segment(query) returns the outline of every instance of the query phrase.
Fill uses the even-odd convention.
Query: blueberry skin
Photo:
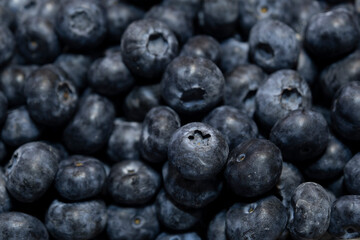
[[[37,8],[37,12],[36,16],[38,16],[46,19],[54,24],[56,23],[56,19],[58,11],[60,10],[61,2],[60,2],[56,0],[49,0],[45,1],[40,1],[40,2]]]
[[[30,117],[29,113],[26,108],[24,106],[8,111],[7,117],[1,131],[1,139],[8,145],[12,146],[17,147],[28,142],[37,140],[40,136],[42,129],[38,127]]]
[[[268,240],[276,240],[285,229],[287,221],[286,209],[276,197],[270,196],[271,197],[264,198],[252,203],[238,203],[232,206],[226,213],[226,227],[227,239],[232,240],[248,239],[253,240],[261,239]]]
[[[15,23],[15,16],[16,14],[12,11],[9,8],[9,7],[4,4],[0,6],[0,20],[2,24],[3,25],[9,28],[10,28],[14,27]]]
[[[304,175],[309,179],[322,180],[330,180],[338,177],[342,175],[345,166],[352,156],[352,154],[350,150],[347,146],[334,136],[331,134],[326,149],[323,155],[314,162],[304,167],[303,170]]]
[[[83,98],[79,105],[79,109],[73,118],[66,127],[63,133],[63,137],[65,145],[70,151],[78,153],[91,154],[101,149],[107,142],[111,134],[113,127],[113,122],[115,118],[115,110],[113,104],[106,98],[96,94],[92,93]]]
[[[0,213],[0,239],[13,240],[48,240],[49,236],[47,230],[42,222],[38,219],[30,215],[24,213],[18,212],[8,212],[4,213]]]
[[[291,112],[284,118],[278,121],[271,130],[269,140],[279,147],[282,152],[284,159],[296,163],[303,163],[316,157],[322,154],[326,148],[329,141],[329,130],[325,119],[322,114],[314,111],[301,109]]]
[[[56,174],[55,181],[55,187],[61,196],[67,199],[72,200],[81,200],[97,196],[102,191],[106,181],[107,176],[102,162],[94,158],[85,156],[75,155],[68,158],[62,160],[59,164],[59,168]]]
[[[123,104],[123,110],[127,120],[141,122],[143,121],[148,111],[152,108],[160,105],[161,93],[160,84],[156,84],[152,85],[148,85],[142,86],[136,85],[126,97]]]
[[[234,38],[230,38],[220,44],[220,61],[219,66],[220,68],[224,74],[228,74],[232,72],[236,67],[240,65],[247,64],[249,61],[248,57],[249,51],[249,44],[245,42],[241,42]]]
[[[171,234],[163,233],[159,235],[156,239],[157,240],[201,240],[197,233],[191,232],[193,233],[185,233]]]
[[[357,130],[360,128],[360,115],[359,111],[360,105],[360,81],[352,81],[342,87],[336,94],[332,105],[331,112],[332,127],[334,128],[339,135],[346,139],[356,141],[360,140],[360,131]]]
[[[173,200],[180,205],[191,208],[202,208],[214,201],[220,194],[223,186],[222,182],[216,178],[212,178],[208,180],[204,180],[196,181],[190,180],[183,178],[176,168],[172,166],[167,162],[163,166],[162,172],[164,187],[166,191]]]
[[[267,72],[274,72],[278,70],[295,68],[297,63],[300,50],[300,44],[296,37],[295,31],[282,22],[275,20],[264,20],[258,22],[251,30],[249,38],[250,56],[254,63]]]
[[[319,72],[317,65],[315,63],[304,49],[301,49],[299,56],[297,65],[296,70],[308,84],[310,86],[314,85],[314,84],[317,79]]]
[[[3,170],[4,169],[0,168],[0,214],[5,212],[9,212],[11,210],[12,206],[12,202],[9,194],[6,188],[6,178],[3,172]]]
[[[359,209],[360,209],[360,195],[348,195],[340,197],[336,200],[332,207],[331,214],[331,218],[329,227],[328,231],[332,236],[343,239],[352,239],[360,237],[360,218],[359,220],[360,213]]]
[[[75,1],[65,1],[61,3],[61,6],[57,14],[56,25],[56,30],[59,37],[65,44],[75,50],[86,50],[98,46],[102,41],[106,33],[106,23],[105,12],[100,3],[95,0],[85,1],[77,0]]]
[[[112,166],[110,173],[107,180],[107,184],[108,192],[111,196],[114,201],[119,204],[136,205],[144,204],[150,201],[156,194],[160,188],[161,184],[161,178],[157,172],[147,165],[142,162],[138,160],[126,160]]]
[[[205,180],[213,178],[220,172],[226,163],[229,150],[227,143],[221,132],[207,124],[196,122],[187,124],[176,130],[170,139],[168,147],[168,157],[169,161],[179,172],[182,177],[191,180]]]
[[[263,83],[265,81],[266,75],[258,66],[251,64],[238,65],[231,73],[226,76],[226,81],[224,91],[224,103],[231,106],[235,107],[246,112],[248,116],[252,118],[254,114],[256,109],[255,98],[256,93],[259,88]]]
[[[31,142],[21,146],[15,151],[6,167],[5,175],[6,177],[6,187],[10,194],[16,199],[21,202],[26,202],[28,203],[33,202],[40,198],[48,189],[51,185],[55,177],[58,167],[59,157],[58,152],[54,150],[51,146],[41,142]]]
[[[352,194],[356,195],[360,195],[360,182],[358,177],[359,175],[360,170],[359,166],[360,162],[360,153],[357,153],[347,162],[344,168],[344,183],[346,187],[347,190]]]
[[[10,60],[14,53],[15,49],[15,38],[13,34],[6,25],[1,25],[0,28],[0,34],[1,38],[0,45],[0,66],[2,66]]]
[[[296,71],[290,70],[280,70],[270,75],[265,82],[261,85],[256,93],[255,99],[256,103],[256,116],[263,129],[270,130],[275,123],[280,119],[284,118],[290,112],[298,109],[309,108],[311,107],[312,98],[310,88],[306,82]]]
[[[156,210],[154,205],[147,206],[140,208],[124,208],[113,205],[109,205],[108,210],[107,235],[110,240],[151,240],[155,239],[160,230],[159,223],[156,216]]]
[[[6,119],[7,115],[8,105],[8,101],[6,97],[2,91],[0,91],[0,125],[3,124]]]
[[[24,91],[26,99],[27,107],[31,117],[37,122],[43,125],[50,126],[59,126],[64,124],[70,120],[75,111],[77,106],[78,98],[75,86],[69,81],[67,75],[59,68],[54,65],[45,65],[32,72],[25,82]]]
[[[210,240],[227,240],[226,233],[226,210],[223,210],[214,217],[209,224],[207,232],[207,239]]]
[[[0,87],[6,97],[8,101],[8,105],[11,107],[18,106],[26,104],[26,99],[24,93],[24,87],[26,80],[33,70],[34,70],[38,67],[34,66],[11,65],[10,65],[4,69],[1,74],[0,79]]]
[[[163,0],[162,5],[166,6],[170,6],[175,8],[185,13],[190,19],[195,19],[193,18],[197,15],[201,8],[202,2],[201,0]]]
[[[334,180],[327,184],[326,187],[327,190],[330,191],[338,198],[344,195],[348,195],[350,193],[348,193],[344,183],[344,175],[343,175],[337,179]]]
[[[288,228],[291,234],[291,237],[297,240],[301,240],[320,239],[326,232],[330,224],[331,204],[329,197],[325,189],[316,183],[311,182],[307,182],[298,186],[294,192],[291,199],[290,212],[290,218],[288,222]]]
[[[115,119],[114,124],[114,128],[108,142],[107,150],[107,154],[110,159],[115,162],[118,162],[123,160],[140,159],[140,140],[142,128],[142,124],[135,122],[129,122],[119,119]]]
[[[180,56],[186,56],[195,58],[199,58],[199,57],[208,59],[215,63],[218,63],[220,59],[220,44],[213,37],[206,35],[198,35],[189,39],[184,45],[180,53]]]
[[[243,142],[250,139],[257,137],[258,131],[256,123],[250,118],[245,114],[241,112],[237,109],[233,107],[227,106],[221,106],[216,108],[207,115],[203,120],[203,122],[217,129],[222,133],[226,140],[230,151]]]
[[[49,207],[45,217],[45,224],[49,232],[55,239],[62,240],[86,240],[95,238],[98,235],[105,229],[107,221],[107,212],[105,203],[101,200],[95,200],[70,203],[65,203],[55,199]]]
[[[121,49],[123,60],[126,65],[134,75],[147,79],[159,78],[172,59],[176,57],[178,50],[178,42],[173,32],[169,29],[167,25],[159,21],[151,19],[144,19],[133,22],[129,25],[122,36],[121,45]]]
[[[279,148],[275,146],[272,142],[262,139],[252,139],[243,142],[234,149],[233,149],[228,158],[228,161],[225,170],[224,175],[228,185],[235,194],[245,197],[254,197],[265,193],[272,189],[278,181],[282,170],[282,156]]]
[[[98,59],[92,63],[88,73],[88,82],[91,87],[97,92],[103,95],[108,96],[114,96],[128,91],[134,85],[135,81],[132,75],[123,62],[122,57],[120,52],[112,52],[102,58]]]
[[[342,9],[330,11],[324,13],[319,13],[313,16],[309,22],[306,28],[304,43],[305,47],[314,58],[320,61],[333,61],[351,52],[356,48],[360,34],[355,18],[350,12]]]
[[[222,98],[225,81],[220,69],[211,61],[207,59],[181,56],[173,60],[168,66],[162,78],[161,85],[161,92],[163,98],[168,105],[180,114],[189,115],[201,113],[208,111],[215,107]]]
[[[141,156],[147,161],[156,163],[160,162],[164,162],[167,158],[168,152],[168,147],[170,139],[173,134],[181,125],[180,119],[178,115],[175,111],[168,107],[163,106],[159,106],[151,109],[147,114],[143,122],[142,126],[142,130],[140,140],[140,148]]]
[[[53,23],[44,18],[38,17],[32,17],[25,20],[23,24],[19,25],[16,32],[16,36],[17,48],[21,54],[25,59],[33,64],[43,64],[51,62],[60,54],[60,43],[57,36],[54,28]]]
[[[158,195],[156,201],[156,207],[157,215],[159,222],[167,228],[172,230],[179,231],[184,231],[189,229],[195,226],[201,219],[202,214],[201,210],[194,209],[190,208],[186,208],[179,205],[169,198],[165,191],[161,191]]]

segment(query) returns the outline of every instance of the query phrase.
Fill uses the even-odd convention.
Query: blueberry
[[[336,94],[333,102],[331,110],[331,114],[332,126],[336,131],[339,134],[344,138],[350,140],[360,140],[360,131],[356,131],[360,126],[360,113],[358,110],[360,107],[360,81],[352,81],[340,88]]]
[[[207,239],[210,240],[227,240],[226,233],[226,211],[224,210],[220,212],[210,221],[207,232]]]
[[[67,75],[59,68],[54,65],[45,65],[32,72],[30,76],[26,80],[24,88],[28,111],[29,111],[31,117],[38,123],[49,126],[59,126],[64,124],[70,120],[76,109],[78,100],[76,89],[72,83],[68,79]]]
[[[115,119],[114,124],[114,128],[112,133],[109,139],[107,149],[107,154],[112,161],[117,162],[124,160],[139,159],[140,157],[140,139],[142,127],[142,124],[135,122],[129,122],[119,119]]]
[[[222,71],[225,75],[230,73],[239,65],[247,64],[249,60],[248,58],[249,48],[249,44],[246,42],[241,42],[234,38],[230,38],[220,44],[220,61],[219,66]]]
[[[360,154],[358,153],[352,157],[346,164],[344,170],[344,183],[346,187],[347,190],[352,194],[360,195],[360,183],[359,174],[360,170],[359,166],[360,162]]]
[[[309,110],[302,109],[291,112],[285,117],[276,123],[271,130],[269,139],[276,145],[279,147],[285,160],[300,164],[312,159],[321,155],[326,148],[329,140],[329,130],[325,119],[322,114]]]
[[[336,200],[332,207],[330,225],[328,231],[332,236],[343,239],[354,239],[360,237],[360,218],[359,220],[360,212],[359,213],[360,205],[360,196],[356,195],[349,195],[340,197]]]
[[[56,174],[55,181],[55,186],[60,195],[65,198],[71,200],[81,200],[97,196],[103,189],[107,176],[103,164],[98,160],[94,158],[79,155],[75,155],[68,158],[62,160],[59,164],[59,168]]]
[[[7,117],[8,103],[8,101],[6,97],[2,91],[0,91],[0,124],[3,124]]]
[[[150,167],[142,162],[137,160],[126,160],[112,166],[111,171],[108,177],[107,184],[108,192],[116,203],[120,204],[135,205],[139,205],[144,204],[150,201],[156,194],[160,188],[161,184],[161,179],[158,173]]]
[[[15,50],[15,38],[10,30],[6,26],[2,25],[0,27],[0,37],[1,35],[0,44],[0,66],[4,66],[10,59],[13,55]]]
[[[108,210],[107,235],[110,240],[150,240],[155,239],[160,230],[159,223],[156,216],[156,211],[154,205],[147,206],[140,208],[124,208],[113,205],[109,205]]]
[[[15,16],[16,14],[7,7],[6,4],[2,4],[1,6],[0,4],[0,21],[2,24],[3,25],[9,28],[13,28],[15,24]],[[10,2],[9,0],[8,2]]]
[[[164,185],[166,191],[173,200],[177,203],[183,206],[191,208],[202,208],[214,201],[220,194],[223,185],[221,181],[214,177],[208,180],[204,180],[196,181],[190,180],[183,178],[173,165],[172,167],[168,162],[163,165],[162,173]]]
[[[170,108],[161,106],[153,108],[148,112],[142,125],[142,129],[140,141],[140,150],[142,157],[146,160],[150,162],[162,162],[167,159],[168,151],[168,145],[171,137],[174,132],[181,126],[180,119],[177,113]]]
[[[308,84],[310,86],[314,85],[315,81],[317,80],[318,74],[319,72],[318,67],[313,60],[304,49],[301,49],[299,56],[297,65],[296,69],[297,71]]]
[[[283,69],[291,69],[296,67],[300,50],[300,45],[296,37],[296,33],[288,26],[282,22],[275,20],[264,20],[257,23],[251,30],[249,38],[250,54],[251,59],[266,72],[272,72]]]
[[[311,107],[311,102],[312,98],[309,86],[306,82],[296,71],[290,70],[280,70],[270,75],[265,82],[261,85],[256,93],[256,111],[255,113],[258,120],[262,127],[268,130],[280,119],[284,118],[290,112],[298,109],[309,108]]]
[[[191,180],[205,180],[213,178],[220,172],[226,163],[229,150],[229,148],[223,135],[216,129],[206,124],[198,122],[192,122],[176,130],[170,139],[168,147],[168,158],[170,162],[177,170],[182,177]]]
[[[320,239],[326,232],[328,228],[330,223],[331,203],[328,195],[325,189],[316,183],[311,182],[307,182],[298,186],[295,190],[291,199],[290,212],[290,218],[287,226],[291,234],[291,237],[297,240],[312,239]]]
[[[6,188],[13,197],[19,201],[24,202],[33,202],[41,198],[51,185],[55,177],[55,175],[58,169],[59,156],[57,151],[47,144],[40,142],[31,142],[21,146],[15,151],[6,167],[5,177],[6,175]]]
[[[136,76],[148,79],[155,78],[159,78],[171,60],[177,55],[178,47],[178,42],[173,32],[163,23],[159,21],[151,19],[144,19],[133,22],[129,25],[122,36],[121,45],[121,49],[124,63],[132,72]]]
[[[8,212],[11,210],[12,206],[12,201],[8,192],[6,188],[6,178],[3,172],[2,168],[0,168],[0,214],[4,212]]]
[[[40,2],[37,8],[37,12],[36,16],[38,16],[46,19],[54,24],[56,21],[57,14],[60,9],[61,2],[60,2],[56,0],[47,0],[45,1],[40,1]]]
[[[167,104],[180,114],[191,115],[209,111],[217,105],[223,96],[223,91],[225,80],[219,68],[211,61],[207,59],[201,58],[186,57],[182,56],[175,59],[169,64],[162,78],[161,87],[162,96]]]
[[[66,127],[63,133],[64,142],[67,148],[72,152],[88,154],[93,153],[101,149],[107,142],[111,134],[113,127],[113,122],[115,118],[115,110],[113,104],[106,98],[96,94],[91,93],[83,98],[79,105],[79,109],[73,118]]]
[[[105,203],[100,200],[95,200],[71,203],[66,203],[54,200],[49,207],[45,219],[45,224],[49,232],[55,239],[62,240],[89,240],[94,238],[104,230],[107,222],[107,215]]]
[[[200,210],[189,208],[183,207],[178,204],[169,198],[165,192],[161,191],[158,195],[156,201],[156,205],[157,215],[159,220],[162,225],[169,229],[177,231],[182,231],[187,230],[195,226],[200,220],[202,216],[202,212]]]
[[[230,105],[244,111],[252,118],[255,112],[256,107],[255,102],[255,96],[257,91],[264,81],[266,76],[262,70],[258,66],[250,64],[246,64],[235,67],[232,72],[227,75],[226,80],[224,91],[224,102],[226,105]]]
[[[183,12],[191,19],[192,19],[196,16],[200,9],[202,4],[202,1],[200,0],[163,0],[162,4],[165,6],[170,6],[178,9]]]
[[[234,149],[230,153],[224,174],[227,183],[232,191],[239,196],[248,197],[252,197],[259,196],[267,192],[273,188],[277,182],[279,180],[282,168],[282,158],[280,150],[272,143],[270,141],[262,139],[252,139],[243,142]]]
[[[8,145],[12,146],[17,147],[28,142],[37,140],[40,136],[42,129],[38,127],[30,117],[29,113],[26,108],[23,106],[18,108],[8,111],[7,117],[1,131],[1,137],[4,142]]]
[[[226,213],[226,227],[227,239],[232,240],[248,239],[251,240],[261,239],[268,240],[276,240],[285,229],[287,221],[286,209],[276,197],[272,196],[250,203],[238,203],[232,206]]]
[[[220,58],[220,45],[213,37],[206,35],[198,35],[189,39],[184,45],[180,53],[180,56],[196,57],[200,57],[208,59],[215,63],[219,62]]]
[[[229,147],[230,151],[243,142],[252,138],[256,138],[258,134],[258,130],[255,122],[245,114],[241,112],[237,109],[233,107],[227,106],[222,106],[216,108],[205,117],[203,121],[204,122],[217,129],[222,133],[226,140]]]
[[[88,73],[88,82],[91,87],[97,92],[103,95],[108,96],[114,96],[126,92],[131,88],[134,83],[134,79],[132,75],[123,62],[122,57],[120,52],[114,52],[108,53],[105,57],[98,59],[92,63]]]
[[[171,234],[163,233],[159,235],[156,239],[157,240],[201,240],[201,238],[194,232],[189,232],[191,233],[187,233]]]
[[[77,0],[73,1],[63,1],[57,14],[56,25],[56,30],[61,40],[70,47],[77,50],[86,50],[89,48],[95,47],[101,44],[106,33],[106,23],[105,12],[99,1],[93,0],[86,1]]]
[[[38,219],[30,215],[24,213],[18,212],[7,212],[5,213],[0,213],[0,239],[13,240],[18,240],[22,239],[31,240],[48,240],[49,236],[47,231],[43,223]]]
[[[15,14],[15,27],[22,24],[23,21],[32,16],[36,16],[38,13],[39,6],[43,0],[20,0],[22,1],[16,0],[10,0],[5,3],[5,4],[8,9]]]

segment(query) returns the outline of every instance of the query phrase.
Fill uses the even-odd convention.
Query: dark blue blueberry
[[[197,233],[193,232],[189,233],[177,233],[179,234],[171,233],[173,234],[164,233],[160,234],[156,239],[157,240],[201,240]]]
[[[229,151],[229,148],[224,137],[223,136],[220,131],[206,124],[198,122],[192,122],[176,130],[170,139],[168,147],[168,157],[169,161],[177,170],[182,177],[191,180],[205,180],[214,178],[222,169],[226,163]]]
[[[98,160],[94,158],[85,156],[75,155],[68,158],[61,160],[55,179],[55,186],[60,195],[65,198],[71,200],[81,200],[97,196],[102,191],[106,181],[107,176],[103,164]]]
[[[319,13],[313,16],[306,27],[304,42],[306,48],[312,56],[320,61],[332,61],[342,57],[354,50],[357,46],[360,35],[356,18],[350,12],[343,9],[339,9],[323,13]]]
[[[226,233],[226,212],[227,211],[223,210],[214,217],[209,224],[207,232],[207,239],[210,240],[227,240]]]
[[[46,19],[54,24],[55,24],[58,11],[60,10],[61,2],[62,1],[54,0],[41,0],[37,8],[37,12],[36,16],[38,16]]]
[[[291,112],[285,117],[276,123],[271,130],[269,139],[276,145],[279,147],[285,160],[300,164],[317,157],[323,153],[327,146],[329,141],[329,131],[326,120],[321,113],[303,109]]]
[[[159,223],[156,216],[156,210],[154,205],[146,206],[142,208],[124,208],[113,205],[109,205],[108,210],[107,235],[110,240],[151,240],[155,239],[158,234],[160,230]]]
[[[224,174],[228,185],[235,194],[245,197],[255,197],[265,193],[272,189],[279,180],[282,169],[282,158],[280,150],[270,141],[262,139],[252,139],[243,142],[234,149],[230,153]]]
[[[352,194],[360,195],[360,180],[359,176],[360,172],[360,153],[358,153],[352,157],[347,163],[345,166],[344,171],[344,183],[346,187],[347,190]]]
[[[30,215],[24,213],[18,212],[6,212],[4,213],[0,213],[0,239],[13,240],[48,240],[49,236],[47,230],[42,222],[38,219]]]
[[[47,141],[41,141],[49,145],[56,151],[57,151],[60,157],[59,160],[59,162],[63,159],[67,158],[69,155],[68,151],[66,149],[63,144],[59,143],[61,142]]]
[[[296,71],[290,70],[280,70],[270,75],[266,81],[261,85],[256,93],[256,117],[263,128],[270,130],[275,123],[280,119],[284,118],[290,112],[299,109],[310,108],[312,103],[312,98],[310,88],[306,82]]]
[[[343,196],[344,195],[348,195],[348,193],[344,183],[344,175],[343,175],[337,179],[331,181],[326,185],[326,189],[330,191],[337,197]]]
[[[57,151],[52,148],[51,146],[41,142],[33,142],[22,145],[15,151],[6,167],[5,177],[6,175],[6,187],[10,194],[16,199],[21,202],[33,202],[42,197],[51,185],[58,169],[59,156]]]
[[[272,196],[250,203],[238,203],[232,206],[226,213],[226,231],[228,240],[240,240],[244,239],[253,240],[261,239],[266,240],[277,240],[278,238],[285,229],[287,222],[286,208],[282,204],[276,197]]]
[[[331,235],[337,238],[344,239],[354,239],[360,237],[360,195],[348,195],[340,197],[336,200],[332,207],[330,225],[328,231]]]
[[[215,107],[222,98],[225,80],[219,68],[210,60],[203,58],[196,58],[183,56],[175,59],[169,64],[162,78],[161,87],[162,96],[167,104],[179,113],[189,115],[205,112],[210,110]]]
[[[241,65],[236,67],[231,73],[227,75],[226,80],[224,91],[224,104],[232,106],[246,112],[252,119],[256,109],[255,100],[255,96],[258,89],[263,83],[266,76],[262,70],[262,69],[255,65],[249,64]]]
[[[307,53],[304,49],[301,49],[299,56],[297,65],[296,69],[297,71],[301,76],[308,84],[310,86],[314,85],[314,84],[317,79],[319,71],[317,66],[315,63]]]
[[[193,58],[199,57],[208,59],[215,63],[218,63],[220,59],[220,45],[213,37],[206,35],[198,35],[189,39],[184,45],[180,53],[180,57],[181,56],[195,57]]]
[[[168,162],[163,166],[162,173],[165,190],[174,201],[179,204],[191,208],[202,208],[214,201],[220,194],[222,189],[223,185],[221,181],[215,177],[208,180],[204,180],[196,181],[190,180],[183,178],[176,168],[168,164]]]
[[[103,95],[107,96],[111,96],[118,95],[122,93],[127,92],[131,88],[135,81],[130,72],[123,62],[122,57],[120,52],[108,52],[106,56],[102,58],[97,59],[91,66],[88,73],[88,82],[91,87],[97,92]]]
[[[7,115],[8,105],[8,101],[6,97],[2,91],[0,91],[0,124],[3,124],[6,119]]]
[[[360,81],[352,81],[347,84],[340,89],[336,94],[333,102],[331,110],[331,114],[332,126],[336,131],[339,134],[344,138],[350,140],[360,140],[360,131],[357,130],[360,128]]]
[[[202,0],[163,0],[162,4],[165,6],[170,6],[176,8],[185,13],[188,17],[192,19],[196,16],[200,9],[202,4]]]
[[[296,37],[295,31],[282,22],[275,20],[267,20],[269,19],[258,22],[252,29],[249,36],[250,56],[252,60],[266,72],[272,72],[283,69],[291,69],[296,67],[300,51],[300,44]]]
[[[6,188],[6,178],[3,172],[3,170],[4,169],[0,168],[0,214],[4,212],[7,212],[11,210],[12,206],[12,202],[10,198],[10,196]]]
[[[9,27],[7,28],[11,28],[14,27],[15,23],[15,16],[16,14],[8,8],[9,7],[5,5],[7,4],[1,4],[0,7],[0,21],[2,24],[3,25]],[[9,2],[11,1],[6,1]]]
[[[72,83],[68,79],[68,75],[59,68],[54,65],[45,65],[32,72],[25,82],[24,90],[27,104],[27,107],[31,117],[38,123],[49,126],[59,126],[64,124],[70,120],[76,109],[78,100],[76,89]]]
[[[150,201],[156,194],[160,188],[161,184],[161,178],[157,172],[142,162],[138,160],[125,160],[112,166],[111,171],[108,177],[107,184],[108,192],[111,196],[115,203],[121,204],[134,205],[139,205],[144,204]]]
[[[290,232],[293,239],[300,240],[311,240],[320,239],[326,232],[328,228],[330,223],[331,203],[328,194],[325,189],[316,183],[311,182],[307,182],[298,186],[294,192],[291,200],[290,211],[290,216],[288,224],[288,228]]]
[[[5,5],[15,16],[15,27],[22,24],[22,22],[28,18],[28,17],[35,16],[38,14],[39,6],[45,0],[8,0],[10,1],[6,1]]]
[[[205,117],[203,121],[204,122],[217,129],[222,133],[226,140],[229,147],[230,151],[241,143],[252,138],[256,138],[258,134],[258,130],[255,122],[245,114],[241,112],[237,109],[233,107],[227,106],[221,106],[216,108]]]
[[[166,160],[168,155],[168,145],[171,137],[176,130],[181,126],[180,119],[177,113],[168,107],[160,106],[151,109],[147,114],[144,121],[143,120],[140,142],[140,148],[141,156],[146,160],[150,162],[162,162]]]
[[[3,163],[5,160],[7,156],[8,150],[7,152],[7,148],[2,140],[1,142],[0,140],[0,163]]]
[[[107,149],[107,154],[112,161],[117,162],[124,160],[140,159],[140,139],[142,127],[142,124],[135,122],[129,122],[119,119],[115,119],[114,124],[114,128],[112,133],[109,139]]]
[[[16,32],[16,36],[17,48],[21,55],[29,62],[33,64],[43,64],[51,62],[60,54],[60,43],[56,34],[53,24],[48,20],[44,18],[38,17],[32,17],[25,20],[23,24],[19,25]]]
[[[0,66],[2,66],[9,61],[12,56],[13,56],[15,49],[15,37],[14,37],[12,32],[9,30],[7,26],[3,25],[1,25],[0,28],[0,37],[1,35],[0,42]]]
[[[88,154],[93,153],[101,149],[107,142],[111,134],[113,127],[113,122],[115,118],[115,110],[113,104],[106,98],[96,94],[91,93],[83,98],[80,102],[78,111],[70,122],[66,127],[63,133],[64,142],[67,148],[72,152]]]
[[[133,121],[137,121],[142,122],[144,119],[148,111],[152,108],[160,105],[161,93],[160,84],[154,84],[156,85],[135,86],[132,90],[126,97],[123,104],[123,110],[125,115],[128,120]]]
[[[167,25],[159,21],[151,19],[143,19],[131,23],[125,31],[122,37],[121,46],[123,61],[132,72],[136,76],[148,79],[156,78],[157,79],[161,76],[166,67],[174,57],[176,57],[178,50],[178,42],[173,32],[169,29]]]
[[[247,64],[249,60],[248,58],[249,50],[249,44],[245,42],[241,42],[234,38],[230,38],[220,44],[220,61],[219,66],[222,71],[224,74],[228,74],[232,72],[236,67],[240,65]]]
[[[54,200],[49,207],[45,219],[45,224],[50,234],[57,240],[89,240],[94,238],[104,230],[107,222],[107,215],[106,206],[104,202],[100,200],[95,200],[71,203],[66,203]]]
[[[72,1],[63,1],[57,14],[56,25],[56,30],[61,40],[70,47],[76,50],[86,50],[98,46],[102,41],[106,32],[106,21],[105,12],[99,1],[93,0],[86,1],[78,0]]]
[[[37,140],[40,136],[42,129],[37,126],[30,117],[29,113],[23,105],[22,107],[8,111],[7,117],[1,131],[1,139],[8,145],[12,146],[17,147],[28,142]]]

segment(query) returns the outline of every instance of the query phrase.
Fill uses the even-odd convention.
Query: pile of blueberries
[[[0,4],[0,240],[225,240],[311,240],[360,239],[360,0],[4,0]]]

